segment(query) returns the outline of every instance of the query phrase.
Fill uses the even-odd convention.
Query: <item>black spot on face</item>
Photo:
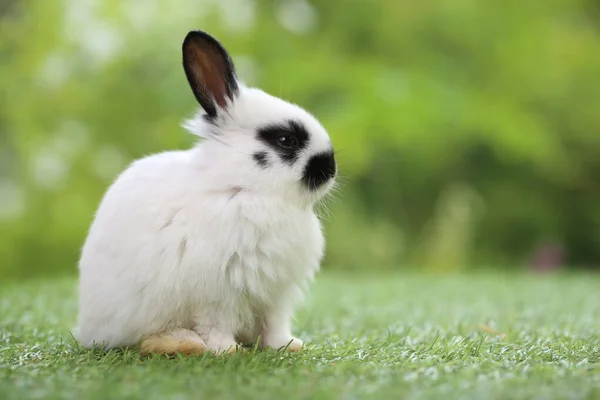
[[[268,165],[268,160],[267,156],[268,156],[266,152],[258,152],[253,154],[253,158],[257,164],[261,167],[266,168]]]
[[[302,180],[307,187],[311,190],[316,190],[335,176],[337,169],[333,151],[327,151],[329,152],[320,153],[313,156],[308,161],[304,170]]]
[[[300,152],[308,145],[309,135],[305,127],[300,123],[294,120],[290,120],[280,124],[269,125],[258,129],[258,138],[270,147],[274,149],[282,160],[290,165],[294,163],[299,157]]]

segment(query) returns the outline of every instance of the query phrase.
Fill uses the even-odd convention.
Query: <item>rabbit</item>
[[[142,354],[222,354],[234,352],[245,345],[299,352],[304,342],[291,334],[294,311],[319,271],[325,248],[322,226],[314,210],[315,204],[330,192],[336,181],[337,167],[329,134],[315,117],[301,107],[246,85],[238,78],[232,59],[220,42],[206,32],[197,30],[188,32],[182,44],[183,68],[192,92],[202,108],[182,126],[200,139],[191,149],[166,151],[144,157],[132,162],[108,188],[99,205],[81,251],[79,263],[77,340],[86,348],[138,348]]]

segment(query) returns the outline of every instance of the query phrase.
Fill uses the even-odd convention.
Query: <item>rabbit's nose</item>
[[[333,151],[329,151],[316,154],[310,157],[304,169],[302,181],[310,190],[316,190],[331,179],[335,177],[337,170],[335,159]]]

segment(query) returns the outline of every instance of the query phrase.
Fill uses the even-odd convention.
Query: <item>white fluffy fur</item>
[[[313,204],[329,190],[332,181],[317,192],[311,192],[299,183],[308,156],[331,148],[329,137],[318,121],[303,109],[260,91],[240,85],[240,93],[221,115],[217,128],[205,122],[200,115],[185,125],[189,130],[205,139],[191,150],[159,153],[136,161],[120,175],[104,196],[82,251],[80,263],[80,305],[77,337],[84,346],[101,345],[109,347],[134,345],[150,335],[184,328],[195,331],[212,351],[222,351],[236,344],[236,338],[253,343],[260,334],[264,345],[276,348],[301,341],[292,336],[291,322],[295,305],[319,268],[324,248],[324,241],[319,220],[313,211]],[[277,156],[256,138],[256,128],[265,124],[282,122],[291,118],[301,121],[310,133],[309,144],[293,167],[277,160]],[[263,169],[251,158],[255,151],[266,151],[272,166]]]

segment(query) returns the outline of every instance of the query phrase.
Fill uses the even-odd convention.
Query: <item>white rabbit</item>
[[[260,338],[259,345],[296,351],[302,349],[302,341],[292,336],[291,322],[294,308],[319,268],[324,249],[324,240],[319,221],[313,210],[314,203],[328,192],[335,181],[336,167],[332,145],[327,132],[313,116],[301,108],[254,88],[247,87],[238,80],[231,58],[218,41],[203,31],[191,31],[183,41],[183,67],[192,90],[203,110],[184,127],[203,138],[193,149],[160,153],[137,160],[124,171],[107,191],[99,207],[82,251],[79,267],[79,315],[76,337],[85,346],[121,347],[139,345],[143,353],[174,354],[220,353],[236,351],[238,343],[253,344]]]

